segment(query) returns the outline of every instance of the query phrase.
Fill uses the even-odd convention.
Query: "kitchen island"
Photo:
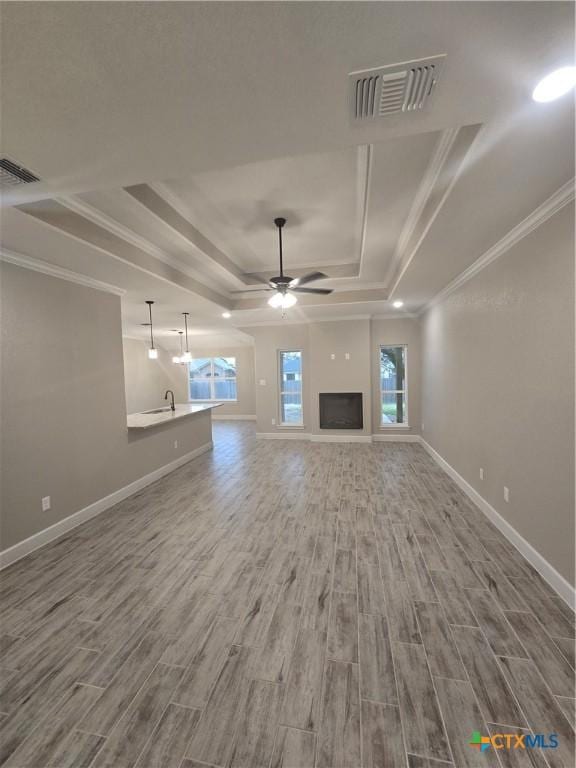
[[[153,427],[169,425],[181,419],[189,418],[201,413],[220,407],[221,403],[212,403],[200,404],[184,403],[175,405],[175,410],[171,410],[170,406],[127,415],[127,426],[129,430],[136,430],[149,429]]]

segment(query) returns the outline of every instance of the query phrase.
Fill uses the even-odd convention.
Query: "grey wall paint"
[[[480,493],[540,554],[573,584],[574,580],[574,207],[567,206],[429,312],[423,317],[423,435],[426,441]],[[510,488],[510,503],[503,502],[504,485]],[[479,481],[479,467],[485,469],[485,481]]]
[[[370,321],[366,319],[318,323],[311,323],[309,333],[310,350],[309,354],[310,362],[309,368],[310,374],[309,390],[310,404],[310,430],[311,434],[334,435],[372,435],[371,400]],[[319,425],[319,392],[361,392],[363,396],[363,430],[320,430]]]
[[[215,357],[219,356],[236,358],[237,372],[237,402],[224,403],[214,412],[216,416],[234,415],[239,416],[255,416],[256,410],[254,350],[253,346],[228,347],[194,348],[192,343],[191,350],[193,357]]]
[[[420,421],[420,325],[416,318],[386,320],[356,320],[243,328],[255,338],[256,396],[257,430],[262,433],[300,431],[315,434],[365,434],[392,432],[399,434],[419,433]],[[378,346],[387,343],[408,345],[408,361],[410,429],[380,429],[379,414]],[[278,380],[278,352],[282,349],[303,349],[304,404],[304,429],[298,430],[277,426],[279,413]],[[322,391],[362,391],[364,407],[364,430],[319,430],[318,393]],[[266,380],[266,385],[260,385],[260,380]],[[350,353],[350,360],[346,359],[345,354]]]
[[[210,414],[204,413],[184,420],[178,424],[135,435],[127,432],[121,328],[120,301],[118,297],[2,262],[0,284],[2,332],[1,363],[1,410],[2,497],[0,547],[5,549],[210,441]],[[41,512],[41,497],[51,495],[52,510]]]
[[[183,403],[188,402],[186,367],[172,364],[172,355],[158,346],[158,357],[155,361],[148,358],[148,343],[139,340],[123,337],[123,348],[125,391],[127,412],[132,413],[151,409],[157,407],[165,406],[164,394],[167,389],[173,389],[176,402]]]

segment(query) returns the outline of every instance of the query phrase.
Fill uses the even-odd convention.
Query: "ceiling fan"
[[[282,229],[286,223],[286,219],[282,217],[274,218],[274,223],[278,229],[279,241],[279,255],[280,275],[273,277],[268,281],[270,287],[257,290],[272,291],[276,293],[268,300],[268,304],[272,307],[286,309],[297,303],[297,297],[293,295],[295,292],[322,295],[327,295],[332,293],[333,289],[319,288],[307,288],[303,286],[314,281],[327,278],[329,276],[321,272],[315,271],[298,278],[293,278],[284,274],[283,269]]]

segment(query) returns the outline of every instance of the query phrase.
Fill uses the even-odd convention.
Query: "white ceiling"
[[[322,284],[336,289],[330,297],[301,297],[291,317],[304,319],[390,313],[392,299],[401,296],[409,313],[421,307],[574,175],[574,103],[570,96],[551,104],[535,104],[530,97],[534,83],[551,69],[573,61],[574,7],[569,2],[251,3],[30,3],[3,4],[1,64],[3,73],[2,153],[34,171],[42,180],[3,197],[2,247],[122,287],[125,332],[137,336],[146,298],[155,298],[159,332],[173,338],[180,311],[190,311],[196,334],[206,343],[246,343],[247,337],[233,327],[278,320],[277,312],[266,307],[266,293],[251,293],[277,270],[277,242],[272,219],[286,215],[285,264],[292,275],[318,266],[333,279]],[[425,112],[352,125],[348,113],[347,74],[352,71],[446,52],[443,76]],[[223,309],[232,309],[232,320],[221,319]]]

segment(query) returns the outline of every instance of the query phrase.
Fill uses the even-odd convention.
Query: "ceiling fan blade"
[[[238,290],[230,291],[231,294],[248,294],[260,292],[269,292],[273,290],[272,288],[254,288],[256,289],[252,289]]]
[[[295,279],[290,284],[290,288],[302,285],[317,280],[323,279],[327,279],[329,277],[327,275],[321,272],[315,271]]]
[[[321,295],[327,295],[332,293],[334,289],[308,288],[302,288],[297,286],[289,289],[295,292],[304,293],[316,294]]]

